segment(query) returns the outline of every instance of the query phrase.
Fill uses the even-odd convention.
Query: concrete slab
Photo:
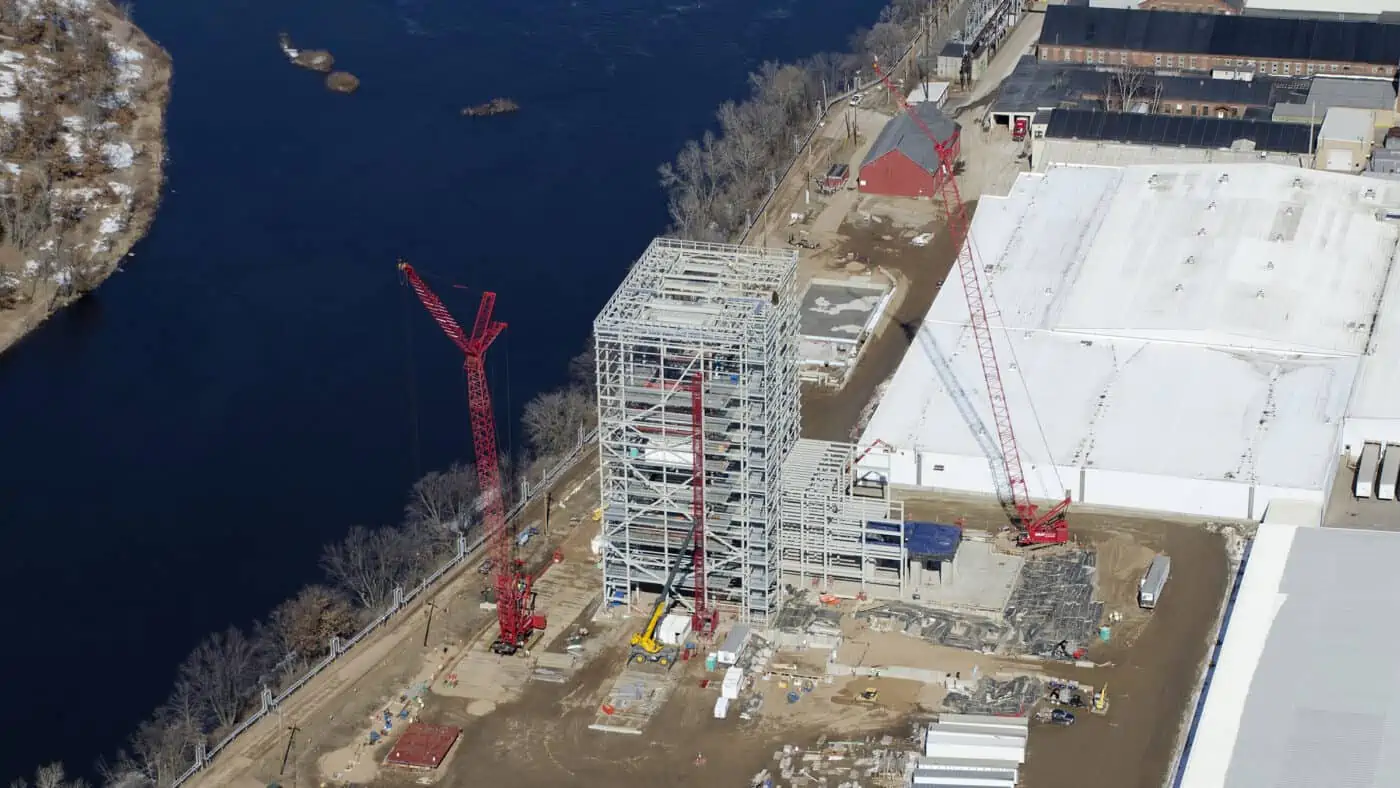
[[[1024,563],[1024,557],[997,552],[990,541],[966,540],[961,545],[950,571],[936,572],[926,571],[914,573],[911,595],[908,601],[932,607],[991,615],[1000,615],[1011,597]]]
[[[657,714],[668,700],[678,678],[665,669],[655,665],[630,663],[619,675],[610,689],[590,729],[603,732],[639,735],[653,716]]]

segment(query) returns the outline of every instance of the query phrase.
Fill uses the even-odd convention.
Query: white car
[[[854,93],[849,102],[851,106],[856,106],[860,104],[863,97],[863,93]]]

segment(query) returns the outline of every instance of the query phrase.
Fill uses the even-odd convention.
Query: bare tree
[[[388,527],[373,529],[355,525],[342,541],[328,546],[323,553],[321,564],[331,579],[358,599],[364,608],[375,611],[383,609],[395,587],[412,575],[418,546],[412,544],[404,531]]]
[[[156,718],[143,724],[131,739],[132,754],[119,753],[113,763],[105,765],[102,771],[109,786],[166,786],[187,769],[193,758],[195,744],[202,732],[191,732],[163,721],[158,710]]]
[[[899,24],[887,21],[881,21],[874,25],[860,40],[861,50],[872,58],[878,58],[881,63],[894,63],[902,54],[912,40],[912,33]]]
[[[66,769],[62,763],[54,763],[37,768],[33,784],[23,778],[13,781],[10,788],[35,788],[90,788],[90,784],[86,780],[75,778],[70,780],[66,774]]]
[[[409,522],[420,523],[435,529],[455,534],[468,530],[475,513],[480,492],[480,486],[475,469],[462,463],[455,463],[445,471],[434,471],[427,474],[414,484],[405,510]]]
[[[589,392],[591,398],[596,398],[596,366],[595,343],[594,339],[590,337],[584,349],[570,360],[568,367],[570,380],[576,383]]]
[[[202,699],[208,712],[219,728],[227,728],[236,723],[248,699],[257,691],[257,680],[265,661],[259,644],[249,638],[238,627],[230,627],[223,632],[211,634],[192,652],[180,669],[181,680],[187,684],[193,696]]]
[[[522,419],[528,441],[537,454],[547,457],[554,457],[567,453],[577,445],[579,429],[591,426],[596,420],[596,407],[592,396],[580,385],[572,385],[566,388],[543,393],[532,399],[525,407]]]
[[[1128,112],[1136,102],[1145,85],[1148,70],[1135,66],[1124,66],[1107,74],[1104,99],[1105,110]]]
[[[328,652],[331,638],[353,634],[358,628],[358,616],[348,600],[336,590],[322,585],[311,585],[302,589],[297,596],[284,602],[276,608],[270,616],[271,628],[282,654],[296,653],[305,662]]]

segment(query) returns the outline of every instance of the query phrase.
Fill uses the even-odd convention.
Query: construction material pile
[[[996,653],[1017,640],[1010,627],[987,618],[929,609],[901,603],[888,603],[857,612],[856,617],[868,621],[871,631],[898,631],[940,645],[982,653]]]
[[[904,773],[907,754],[902,742],[889,735],[860,740],[827,742],[823,737],[811,750],[789,745],[774,753],[779,779],[774,779],[767,768],[754,776],[752,785],[770,785],[774,788],[801,788],[823,786],[834,788],[859,788],[896,784]]]
[[[952,691],[945,696],[943,707],[946,711],[962,714],[1017,716],[1026,714],[1044,694],[1043,682],[1029,676],[1019,676],[1005,681],[987,677],[981,678],[970,692]]]
[[[1004,613],[1006,622],[1014,629],[1018,643],[1014,644],[1015,650],[1045,658],[1067,658],[1061,644],[1067,644],[1069,652],[1090,642],[1097,634],[1104,611],[1103,602],[1095,601],[1096,553],[1090,550],[1071,549],[1046,555],[1034,555],[1026,560],[1017,586]]]

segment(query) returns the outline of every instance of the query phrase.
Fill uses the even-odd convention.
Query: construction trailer
[[[1367,499],[1373,497],[1375,490],[1381,458],[1382,448],[1380,444],[1368,442],[1364,444],[1358,463],[1354,485],[1354,496],[1359,499]]]
[[[696,613],[721,608],[744,622],[766,627],[779,613],[778,527],[780,519],[782,462],[797,439],[799,424],[797,251],[655,239],[635,264],[594,322],[598,404],[604,602],[609,605],[632,604],[659,592],[678,553],[690,552],[694,568],[677,579],[673,590],[677,603]],[[687,547],[687,536],[699,526],[695,543]]]
[[[1169,557],[1165,555],[1158,555],[1154,557],[1139,584],[1138,602],[1140,607],[1146,609],[1154,609],[1158,602],[1169,578],[1171,562]]]

